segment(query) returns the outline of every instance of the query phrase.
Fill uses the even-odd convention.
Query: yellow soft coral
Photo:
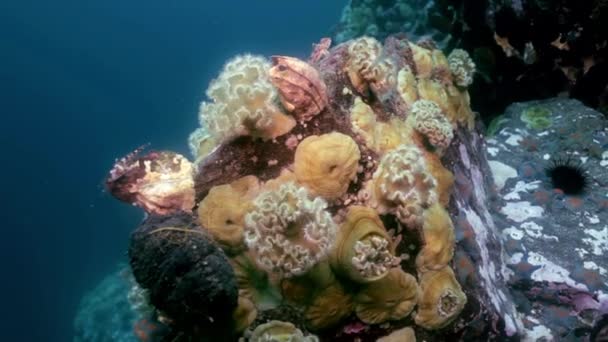
[[[297,180],[308,188],[312,194],[321,196],[328,200],[338,198],[346,192],[350,183],[356,176],[360,154],[358,146],[354,140],[345,134],[334,132],[318,136],[310,136],[301,141],[296,150],[294,161],[294,169]]]
[[[454,320],[463,309],[467,301],[466,296],[455,278],[454,274],[450,267],[446,266],[440,270],[425,272],[420,278],[421,295],[418,304],[418,310],[415,319],[416,324],[428,330],[440,329]]]
[[[258,264],[268,271],[287,277],[300,275],[306,272],[327,255],[334,242],[336,231],[336,226],[330,214],[325,210],[327,203],[322,199],[318,197],[311,199],[306,189],[298,186],[291,181],[282,185],[276,190],[266,191],[257,196],[253,203],[253,209],[245,216],[245,241],[248,247],[255,252]]]
[[[423,239],[424,244],[416,259],[417,268],[419,272],[425,272],[431,270],[437,270],[442,268],[448,264],[453,257],[455,240],[454,230],[451,219],[446,211],[441,205],[437,203],[432,206],[424,212],[424,219],[422,231]]]
[[[243,228],[244,230],[244,217],[250,206],[252,199],[259,187],[259,182],[255,176],[246,176],[230,184],[216,186],[210,189],[209,193],[200,203],[198,209],[199,220],[202,226],[208,230],[225,251],[232,253],[237,253],[244,249]]]
[[[442,150],[448,147],[453,137],[453,129],[451,124],[448,119],[444,116],[440,107],[435,102],[427,100],[417,100],[412,106],[409,119],[412,123],[414,129],[425,136],[430,144],[441,151]]]
[[[273,138],[285,134],[294,127],[295,122],[293,118],[282,113],[277,106],[278,97],[276,90],[269,80],[268,73],[271,65],[265,58],[258,56],[242,55],[234,58],[227,63],[219,77],[212,81],[207,91],[207,96],[213,101],[201,103],[199,115],[202,126],[207,128],[211,134],[219,140],[228,139],[241,135],[249,135],[266,139]]]
[[[371,107],[364,102],[360,97],[356,97],[351,110],[351,121],[354,131],[362,137],[365,141],[366,146],[380,155],[382,155],[400,145],[407,143],[411,140],[410,135],[411,127],[403,120],[396,117],[392,118],[387,122],[376,121],[376,117]]]
[[[403,101],[410,107],[418,98],[417,86],[417,82],[416,78],[410,68],[406,66],[400,70],[397,76],[397,89]]]
[[[371,208],[360,206],[353,206],[349,209],[344,222],[341,226],[336,241],[336,245],[331,254],[332,267],[338,272],[355,282],[364,283],[375,281],[386,276],[391,268],[398,265],[399,259],[394,256],[394,247],[377,212]]]
[[[415,278],[411,275],[398,268],[393,268],[387,276],[379,280],[367,284],[359,291],[355,297],[355,308],[358,318],[364,322],[370,324],[377,324],[385,322],[389,320],[399,320],[405,318],[410,314],[417,302],[418,294],[418,287]]]

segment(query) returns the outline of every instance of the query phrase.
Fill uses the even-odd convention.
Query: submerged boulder
[[[608,312],[608,122],[602,114],[573,99],[554,99],[512,104],[492,127],[493,136],[488,140],[487,151],[499,195],[492,203],[492,215],[500,230],[508,258],[507,262],[509,270],[508,284],[529,336],[544,337],[550,340],[570,341],[591,340],[593,332],[606,325],[605,319]]]

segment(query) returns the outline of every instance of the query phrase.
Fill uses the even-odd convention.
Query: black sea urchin
[[[573,161],[570,157],[554,159],[551,164],[551,165],[546,168],[546,174],[550,179],[553,188],[562,190],[567,195],[579,195],[585,192],[588,185],[588,177],[585,168],[578,162]]]

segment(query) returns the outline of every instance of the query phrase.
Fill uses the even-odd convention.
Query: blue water
[[[101,190],[103,178],[114,159],[149,141],[153,148],[166,148],[187,154],[187,136],[197,125],[197,108],[208,83],[219,71],[225,60],[237,53],[283,54],[306,58],[312,43],[329,34],[346,2],[319,0],[208,1],[200,0],[161,1],[157,0],[58,0],[54,1],[7,0],[0,2],[0,154],[2,162],[0,172],[2,240],[0,251],[1,272],[0,279],[0,341],[71,341],[72,322],[81,294],[93,287],[125,257],[129,234],[141,218],[140,211],[114,200]]]

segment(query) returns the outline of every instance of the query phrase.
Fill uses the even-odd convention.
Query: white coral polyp
[[[382,158],[373,178],[376,195],[378,202],[378,212],[383,213],[393,213],[405,226],[416,227],[421,226],[423,210],[437,201],[437,182],[427,169],[423,155],[415,145],[400,145],[398,148],[388,153]]]
[[[218,77],[211,82],[206,94],[211,101],[201,103],[199,114],[201,126],[206,127],[210,133],[219,138],[224,139],[240,135],[264,136],[266,130],[270,128],[276,115],[282,114],[275,104],[277,100],[277,92],[271,83],[267,73],[271,65],[263,56],[241,55],[234,58],[228,62]]]
[[[475,72],[476,66],[472,59],[466,51],[461,49],[455,49],[448,55],[448,61],[449,67],[452,73],[455,84],[461,87],[467,87],[473,83],[473,77]]]
[[[389,249],[389,243],[385,238],[375,236],[366,241],[357,241],[354,247],[355,254],[351,261],[353,265],[364,278],[375,278],[386,274],[390,268],[398,265],[399,259],[393,256]]]
[[[428,100],[418,100],[412,105],[411,112],[413,119],[413,126],[415,130],[426,136],[429,142],[435,147],[441,149],[447,148],[453,139],[453,128],[450,122],[442,112],[441,108],[435,102]]]
[[[293,181],[280,186],[278,190],[267,191],[260,194],[254,201],[252,210],[245,216],[245,244],[257,254],[258,264],[269,271],[277,273],[285,277],[290,277],[303,274],[327,255],[334,242],[337,228],[330,214],[326,211],[327,203],[321,198],[310,199],[305,188],[298,187]]]

